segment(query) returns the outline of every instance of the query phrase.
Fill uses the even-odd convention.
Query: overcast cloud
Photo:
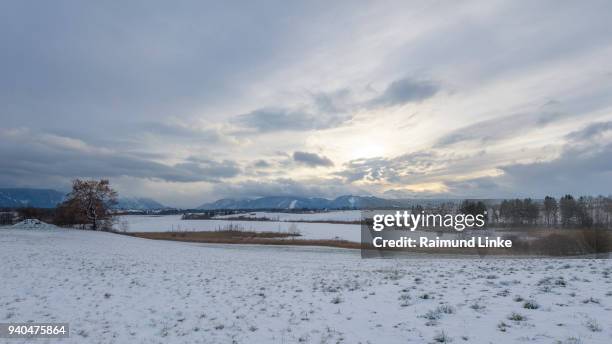
[[[427,1],[335,1],[227,3],[200,1],[92,2],[52,1],[0,1],[0,187],[45,187],[65,190],[75,177],[108,177],[122,195],[152,197],[168,205],[189,207],[221,198],[292,194],[331,197],[350,193],[394,197],[493,197],[612,193],[612,64],[612,5],[609,1],[572,2],[540,1],[532,3],[485,1],[435,3]]]

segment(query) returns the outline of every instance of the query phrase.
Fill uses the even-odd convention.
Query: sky
[[[565,194],[612,194],[612,4],[608,1],[383,1],[219,1],[106,1],[102,2],[6,0],[0,5],[0,187],[30,187],[68,190],[73,178],[109,178],[121,196],[150,197],[170,206],[191,207],[221,198],[250,198],[274,195],[333,197],[348,194],[396,198],[485,198],[558,196]]]

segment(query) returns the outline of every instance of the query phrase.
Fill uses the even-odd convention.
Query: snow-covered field
[[[603,260],[419,260],[361,259],[358,251],[327,248],[213,245],[148,240],[107,233],[75,230],[32,230],[0,229],[0,322],[70,322],[71,335],[68,343],[421,343],[447,341],[458,343],[609,343],[612,336],[612,262]],[[0,343],[24,343],[18,340],[0,339]],[[54,341],[36,340],[40,344]]]
[[[313,212],[311,213],[295,213],[273,212],[252,212],[228,215],[217,216],[217,218],[224,218],[228,219],[240,217],[255,218],[264,218],[276,221],[360,221],[361,215],[361,211],[357,210],[347,210],[345,211]]]
[[[155,216],[143,215],[125,215],[119,217],[116,228],[122,230],[129,232],[153,232],[176,231],[211,231],[230,228],[228,226],[237,226],[243,230],[256,231],[275,231],[284,232],[298,230],[301,235],[301,239],[333,239],[338,238],[356,242],[360,242],[360,225],[356,224],[305,223],[294,223],[286,221],[260,221],[218,220],[182,220],[180,215]]]

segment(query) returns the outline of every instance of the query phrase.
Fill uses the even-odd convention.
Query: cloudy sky
[[[608,1],[540,1],[534,2],[460,1],[384,2],[360,1],[216,1],[98,1],[0,1],[0,187],[44,187],[66,190],[74,177],[108,177],[122,195],[151,197],[172,206],[192,206],[224,197],[254,197],[272,195],[337,196],[343,194],[373,195],[390,198],[419,197],[498,197],[612,193],[612,4]]]

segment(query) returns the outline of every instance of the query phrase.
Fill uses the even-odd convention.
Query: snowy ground
[[[314,213],[296,213],[274,212],[252,212],[237,214],[217,216],[217,218],[224,218],[228,219],[240,217],[259,218],[265,218],[276,221],[360,221],[361,215],[361,210],[347,210],[345,211],[313,212]]]
[[[294,223],[286,221],[248,221],[226,220],[182,220],[180,215],[157,216],[141,215],[125,215],[119,217],[116,227],[118,229],[124,228],[129,232],[152,232],[175,231],[210,231],[226,229],[230,226],[237,226],[242,229],[252,231],[275,231],[284,232],[298,230],[302,236],[301,239],[333,239],[338,238],[356,242],[360,242],[360,225],[356,224],[307,223],[300,222]]]
[[[30,230],[0,229],[0,322],[70,322],[71,338],[61,342],[78,343],[425,343],[447,338],[457,343],[609,343],[612,336],[612,262],[589,260],[402,260],[360,259],[358,251],[326,248],[212,245],[147,240],[107,233],[73,230]],[[3,343],[23,343],[14,338]],[[36,340],[40,344],[54,341]]]

